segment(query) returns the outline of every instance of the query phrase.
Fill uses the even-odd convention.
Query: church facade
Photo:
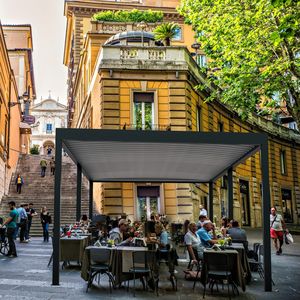
[[[67,117],[67,107],[64,105],[53,99],[49,95],[49,99],[44,99],[34,105],[31,110],[31,115],[35,117],[35,124],[32,125],[31,148],[36,145],[38,147],[40,155],[47,154],[48,148],[55,149],[55,128],[62,128],[66,127]]]

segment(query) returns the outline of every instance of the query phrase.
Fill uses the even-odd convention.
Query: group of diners
[[[200,215],[197,224],[194,222],[190,222],[186,221],[185,226],[187,227],[187,231],[184,237],[184,241],[193,264],[197,264],[199,260],[203,258],[203,252],[205,248],[211,248],[214,244],[218,244],[220,238],[230,237],[232,241],[237,241],[243,243],[247,252],[247,244],[248,246],[247,238],[245,230],[241,229],[239,225],[238,221],[234,220],[229,221],[227,217],[223,217],[221,221],[221,228],[219,233],[217,235],[215,224],[213,224],[211,220],[208,219],[206,215]]]
[[[151,216],[150,221],[146,222],[132,222],[128,219],[126,215],[122,215],[122,216],[113,220],[109,220],[104,224],[98,224],[99,233],[98,234],[99,240],[103,242],[107,241],[111,242],[114,246],[130,246],[144,238],[147,242],[152,241],[150,242],[156,244],[160,247],[167,247],[170,243],[170,239],[169,226],[168,222],[159,215],[155,215]]]

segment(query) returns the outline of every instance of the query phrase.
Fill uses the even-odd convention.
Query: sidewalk
[[[62,299],[66,300],[70,299],[74,300],[91,299],[99,298],[104,299],[132,299],[132,290],[127,293],[126,289],[115,289],[110,295],[106,276],[101,277],[101,283],[100,287],[96,286],[91,288],[86,295],[86,283],[81,279],[79,268],[68,268],[60,272],[60,277],[61,285],[57,287],[51,286],[52,269],[46,267],[52,251],[51,243],[47,244],[43,243],[41,238],[35,238],[30,244],[19,244],[17,241],[18,258],[12,259],[7,258],[0,255],[0,299],[11,300],[25,300]],[[263,282],[257,273],[253,273],[254,280],[248,285],[245,294],[240,290],[240,296],[234,299],[270,299],[274,300],[278,299],[300,299],[300,290],[299,286],[300,278],[300,236],[294,236],[296,242],[292,245],[285,245],[283,250],[284,252],[282,256],[277,256],[272,253],[273,278],[276,284],[273,291],[269,293],[264,293]],[[172,291],[168,276],[167,266],[162,265],[161,270],[159,292],[159,299],[174,300],[192,300],[202,298],[203,288],[201,284],[197,283],[195,291],[192,290],[193,282],[184,280],[184,275],[183,270],[186,268],[187,262],[181,262],[178,268],[178,292]],[[140,282],[136,281],[137,288],[136,299],[150,299],[157,298],[152,292],[142,291]],[[262,235],[260,230],[252,230],[247,230],[250,243],[260,241]],[[223,293],[211,295],[209,290],[205,299],[227,299],[227,288]],[[179,248],[179,255],[183,258],[183,248]]]

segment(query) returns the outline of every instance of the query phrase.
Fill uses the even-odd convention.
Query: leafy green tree
[[[288,111],[294,118],[300,129],[300,29],[299,25],[300,19],[300,0],[182,0],[179,10],[188,23],[192,25],[203,50],[209,58],[208,67],[208,77],[207,84],[198,87],[204,89],[209,87],[212,91],[210,99],[218,99],[230,105],[243,116],[247,116],[250,111],[260,111],[258,107],[271,110],[279,104],[278,99],[284,100]]]
[[[30,154],[34,155],[38,155],[39,153],[39,145],[32,145],[34,146],[30,148]]]
[[[173,38],[176,36],[177,32],[180,28],[178,24],[173,22],[169,23],[164,23],[156,27],[153,31],[155,39],[156,40],[164,42],[165,47],[166,46],[170,46],[172,38]]]

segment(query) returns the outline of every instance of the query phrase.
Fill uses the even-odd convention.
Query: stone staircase
[[[27,203],[32,202],[38,214],[33,219],[30,235],[33,236],[42,236],[42,228],[39,215],[42,206],[46,206],[52,217],[53,222],[54,190],[54,176],[50,174],[50,168],[48,163],[46,175],[43,179],[40,175],[40,160],[43,158],[50,161],[50,157],[39,155],[21,155],[18,164],[17,169],[11,181],[8,196],[4,196],[0,204],[0,216],[7,216],[9,212],[7,202],[14,200],[18,206],[23,203]],[[75,222],[76,216],[76,199],[77,171],[77,167],[69,157],[63,156],[62,163],[62,175],[61,198],[61,224],[71,224]],[[84,176],[82,182],[82,191],[81,214],[88,214],[88,182]],[[19,172],[24,180],[21,194],[16,193],[15,177]],[[52,224],[49,229],[52,230]]]

